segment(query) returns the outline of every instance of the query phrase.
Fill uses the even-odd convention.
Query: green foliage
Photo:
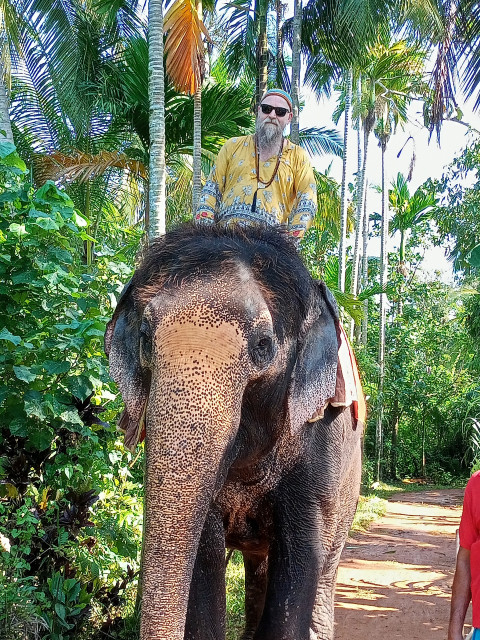
[[[383,397],[378,399],[376,383],[377,371],[373,346],[359,357],[371,409],[369,424],[373,426],[367,430],[367,455],[373,451],[378,402],[383,401],[385,416],[384,439],[384,477],[427,477],[437,482],[447,483],[455,476],[466,475],[472,459],[464,423],[470,416],[477,416],[480,411],[480,396],[476,395],[478,372],[474,360],[474,350],[465,328],[463,302],[458,296],[452,296],[449,287],[438,282],[425,282],[413,281],[405,294],[403,313],[395,316],[387,326],[386,370]],[[378,327],[374,316],[370,336],[372,346],[378,339]]]
[[[478,212],[480,205],[480,179],[478,170],[480,166],[480,140],[465,149],[460,156],[456,158],[441,180],[431,181],[428,186],[434,189],[441,198],[440,205],[433,216],[437,224],[439,235],[438,242],[446,243],[449,248],[449,256],[452,261],[454,270],[460,274],[477,273],[476,249],[480,241],[480,219]]]
[[[227,566],[226,573],[226,592],[227,614],[227,640],[233,640],[239,637],[245,623],[244,604],[245,575],[244,571],[243,558],[240,552],[234,551]]]
[[[124,450],[114,428],[99,419],[100,412],[114,426],[118,409],[116,390],[109,377],[103,346],[104,327],[120,288],[131,272],[131,266],[108,260],[109,251],[97,250],[96,266],[87,268],[79,258],[89,237],[84,230],[88,221],[75,209],[69,196],[50,181],[35,192],[25,179],[25,165],[11,148],[0,146],[0,360],[3,374],[0,386],[0,529],[3,550],[0,574],[0,628],[7,628],[7,638],[31,636],[60,640],[75,636],[92,609],[115,618],[115,603],[133,580],[137,564],[142,519],[141,506],[141,465]]]

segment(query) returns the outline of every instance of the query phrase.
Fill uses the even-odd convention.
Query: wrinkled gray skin
[[[160,240],[159,274],[137,272],[107,329],[106,344],[112,375],[123,394],[128,418],[136,423],[146,407],[146,516],[141,634],[141,640],[216,640],[225,639],[225,546],[242,551],[246,573],[246,640],[331,640],[333,636],[333,596],[339,557],[356,509],[361,474],[361,434],[350,408],[327,408],[324,418],[312,424],[306,421],[335,391],[338,319],[335,304],[325,285],[312,281],[284,238],[271,251],[265,241],[254,250],[252,260],[234,252],[220,269],[206,264],[186,278],[170,273],[168,260],[189,241],[181,242],[165,258]],[[276,260],[284,246],[302,289],[293,302],[291,290],[270,292],[268,277],[260,283],[256,262],[265,245],[268,249],[261,269],[271,259],[273,277],[284,277]],[[284,320],[304,304],[302,317]]]

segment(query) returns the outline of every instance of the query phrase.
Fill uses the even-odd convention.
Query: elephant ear
[[[132,281],[130,281],[123,290],[112,318],[108,324],[105,335],[105,351],[109,359],[110,375],[119,387],[125,405],[125,409],[121,416],[119,424],[120,429],[125,432],[125,447],[131,450],[144,438],[144,424],[148,395],[148,389],[140,363],[140,327],[141,319],[136,311],[134,302]]]
[[[313,418],[318,419],[323,416],[323,410],[329,400],[335,396],[337,372],[339,341],[339,322],[338,309],[334,298],[324,283],[315,281],[312,293],[312,300],[309,313],[299,338],[299,347],[290,385],[288,401],[288,408],[292,433],[297,433],[305,423]]]

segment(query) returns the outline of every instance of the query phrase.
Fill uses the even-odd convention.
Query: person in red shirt
[[[468,481],[465,491],[463,509],[459,531],[459,539],[460,545],[457,556],[456,570],[452,587],[452,594],[449,627],[448,632],[448,640],[463,640],[463,627],[470,600],[472,601],[472,621],[474,629],[472,640],[480,640],[480,471],[476,471]]]

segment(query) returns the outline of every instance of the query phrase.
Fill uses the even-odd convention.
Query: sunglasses
[[[286,108],[282,107],[276,107],[266,104],[261,104],[260,106],[263,114],[269,114],[273,111],[275,111],[276,116],[279,117],[284,117],[290,111]]]

